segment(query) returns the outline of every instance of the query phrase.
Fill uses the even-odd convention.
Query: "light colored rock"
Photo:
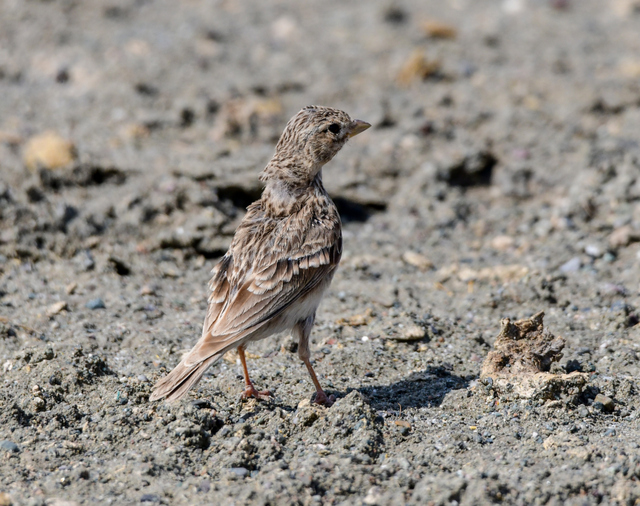
[[[640,232],[636,232],[630,225],[625,225],[618,228],[611,233],[608,238],[610,246],[615,249],[626,246],[632,242],[636,241],[640,241]]]
[[[66,310],[68,306],[66,301],[60,301],[51,305],[47,308],[46,313],[49,316],[53,316],[60,313],[61,311]]]
[[[493,238],[490,243],[491,247],[496,250],[501,251],[505,251],[513,247],[515,240],[510,236],[505,235],[501,235]]]
[[[421,270],[425,271],[433,267],[433,263],[426,257],[418,253],[409,250],[404,252],[402,256],[402,260],[407,264],[418,268]]]
[[[67,166],[75,159],[75,149],[72,142],[65,139],[55,132],[48,131],[33,137],[27,142],[24,152],[24,162],[28,169],[34,171],[40,168],[52,170]]]
[[[417,325],[410,325],[399,335],[401,336],[396,337],[396,340],[403,341],[408,341],[408,342],[412,341],[419,340],[425,337],[426,333],[425,329]]]
[[[446,39],[455,39],[457,35],[457,31],[455,27],[437,20],[427,20],[422,23],[422,27],[426,35],[431,38]]]
[[[423,50],[415,50],[402,67],[397,77],[397,82],[402,86],[407,86],[417,80],[423,80],[436,73],[440,70],[441,66],[440,62],[436,60],[428,60],[425,56]]]

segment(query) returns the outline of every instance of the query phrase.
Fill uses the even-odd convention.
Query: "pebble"
[[[144,285],[140,290],[140,295],[156,295],[156,291],[155,287],[148,285]]]
[[[159,502],[159,497],[153,494],[143,494],[140,500],[142,502]]]
[[[604,412],[612,412],[615,407],[614,401],[610,398],[602,394],[597,394],[594,400],[593,406],[594,408]]]
[[[40,168],[44,168],[50,170],[60,168],[68,165],[75,159],[75,149],[72,143],[54,132],[45,132],[30,138],[25,147],[24,156],[24,162],[29,170],[34,171]]]
[[[15,443],[11,441],[7,440],[4,440],[0,442],[0,448],[14,453],[18,453],[20,450],[19,446]]]
[[[433,267],[433,263],[426,257],[418,253],[411,251],[406,251],[402,256],[402,260],[407,264],[416,267],[421,270],[425,271]]]
[[[633,229],[630,225],[625,225],[618,228],[611,233],[608,239],[611,247],[615,249],[627,246],[631,241],[636,239],[636,235]]]
[[[13,503],[11,498],[8,494],[4,492],[0,492],[0,506],[12,506]]]
[[[455,39],[457,35],[456,29],[452,26],[436,20],[427,20],[421,25],[426,35],[431,38],[444,39]]]
[[[493,238],[490,244],[493,249],[500,251],[505,251],[513,247],[515,241],[512,237],[504,235],[500,235]]]
[[[42,397],[34,397],[31,403],[31,405],[34,411],[38,412],[43,411],[46,409],[46,403]]]
[[[582,265],[581,259],[578,257],[574,257],[563,264],[559,269],[562,273],[577,272]]]
[[[66,301],[59,301],[49,306],[46,311],[47,316],[53,316],[60,313],[61,311],[66,310],[68,306]]]
[[[89,301],[85,304],[85,308],[93,310],[98,309],[105,309],[106,307],[104,302],[101,298],[97,298]]]
[[[408,341],[408,342],[412,341],[419,340],[425,337],[426,333],[425,329],[417,325],[408,325],[404,330],[401,336],[397,337],[396,336],[396,340],[403,341]]]
[[[414,81],[426,79],[440,71],[441,63],[437,60],[428,60],[422,50],[418,49],[412,53],[403,66],[397,76],[397,82],[402,86],[407,86]]]
[[[600,247],[596,245],[590,244],[585,247],[585,253],[591,257],[594,258],[598,258],[602,255],[602,251]]]
[[[616,436],[617,433],[615,429],[614,428],[610,428],[605,431],[604,436],[606,436],[611,437]]]
[[[234,467],[229,469],[230,471],[238,476],[243,477],[245,477],[249,472],[246,468],[242,467]]]

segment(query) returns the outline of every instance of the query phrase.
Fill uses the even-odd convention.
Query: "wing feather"
[[[267,223],[264,216],[251,216],[251,207],[227,254],[213,270],[210,285],[209,307],[201,339],[186,359],[190,363],[201,361],[253,333],[311,291],[336,269],[341,256],[342,242],[339,218],[337,212],[322,222],[305,215]],[[252,218],[261,220],[261,227],[252,226]]]

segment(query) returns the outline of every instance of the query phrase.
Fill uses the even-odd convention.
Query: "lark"
[[[250,379],[245,358],[245,348],[251,342],[285,331],[291,331],[299,341],[298,354],[306,366],[316,389],[314,402],[330,406],[336,399],[323,391],[310,361],[309,338],[319,304],[337,269],[342,254],[342,233],[339,212],[323,186],[322,169],[340,150],[350,138],[366,130],[371,125],[361,120],[352,120],[346,112],[327,107],[309,106],[304,108],[288,122],[276,147],[274,155],[259,177],[265,185],[260,199],[249,206],[246,215],[237,229],[229,249],[212,271],[208,308],[201,337],[194,347],[169,374],[155,385],[150,401],[165,398],[170,401],[179,400],[199,382],[205,371],[231,349],[237,348],[245,379],[244,397],[264,398],[272,395],[267,391],[258,391]]]

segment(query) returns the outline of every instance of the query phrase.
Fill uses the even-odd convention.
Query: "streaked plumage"
[[[339,151],[349,138],[371,126],[359,120],[353,120],[344,112],[326,107],[310,106],[303,109],[289,121],[277,145],[275,154],[260,176],[265,185],[261,199],[250,205],[227,253],[212,271],[208,312],[205,319],[202,337],[174,370],[156,384],[150,401],[165,397],[168,401],[180,399],[199,381],[206,370],[231,348],[238,348],[245,374],[246,387],[245,394],[259,397],[268,393],[256,391],[249,379],[244,358],[244,348],[248,342],[265,338],[272,334],[291,329],[299,339],[299,355],[308,368],[317,390],[316,402],[330,404],[333,400],[324,394],[310,365],[308,339],[322,294],[330,283],[341,257],[342,243],[341,223],[338,211],[323,187],[321,169]]]

